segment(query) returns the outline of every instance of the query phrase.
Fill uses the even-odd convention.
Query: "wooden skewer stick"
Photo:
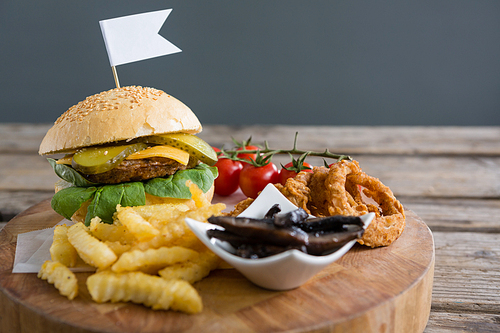
[[[117,88],[120,88],[120,85],[119,80],[117,74],[116,67],[114,66],[112,66],[112,70],[114,78],[116,85]]]

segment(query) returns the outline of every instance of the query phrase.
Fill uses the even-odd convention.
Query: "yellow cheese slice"
[[[171,159],[176,161],[184,165],[187,165],[189,161],[189,153],[185,151],[169,146],[160,145],[158,146],[154,146],[141,151],[139,151],[128,156],[126,159],[139,159],[155,157],[162,157]]]
[[[56,162],[56,164],[64,164],[71,165],[72,163],[73,154],[69,154],[71,155],[67,155],[62,158],[58,159]]]

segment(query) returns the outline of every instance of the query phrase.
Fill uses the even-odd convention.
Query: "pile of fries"
[[[46,280],[57,288],[61,294],[73,300],[78,294],[78,280],[70,268],[75,267],[83,262],[96,268],[96,272],[87,278],[86,286],[94,302],[134,302],[156,309],[183,311],[187,313],[199,313],[203,307],[201,297],[191,284],[204,278],[220,264],[220,259],[203,245],[190,230],[184,222],[186,216],[202,222],[212,215],[220,216],[225,204],[212,204],[205,199],[201,192],[195,185],[191,183],[190,188],[196,208],[192,209],[183,204],[163,204],[134,207],[118,207],[112,224],[103,223],[98,217],[92,219],[89,228],[80,222],[71,226],[61,225],[55,227],[53,243],[50,250],[51,258],[43,264],[38,274],[39,278]]]

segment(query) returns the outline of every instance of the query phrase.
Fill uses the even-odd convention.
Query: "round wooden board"
[[[434,244],[432,234],[424,222],[413,211],[407,211],[407,225],[401,237],[389,247],[373,249],[357,245],[340,260],[324,269],[303,286],[286,292],[269,291],[255,286],[233,269],[213,271],[210,276],[195,284],[203,299],[204,310],[195,316],[171,311],[154,311],[141,305],[117,303],[98,304],[93,302],[85,287],[85,280],[89,273],[77,273],[79,284],[79,296],[71,301],[60,295],[53,286],[37,278],[36,274],[12,274],[17,234],[54,226],[62,218],[51,210],[49,201],[43,201],[22,213],[8,223],[0,233],[0,332],[265,332],[280,331],[307,332],[423,332],[429,317],[434,269]]]

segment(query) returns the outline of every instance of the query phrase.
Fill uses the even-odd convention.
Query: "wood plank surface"
[[[231,137],[241,140],[252,136],[254,143],[268,140],[273,147],[286,148],[291,146],[295,132],[299,132],[298,146],[302,149],[329,149],[333,152],[346,153],[358,160],[365,171],[378,177],[395,192],[402,203],[424,220],[433,232],[436,243],[436,271],[431,313],[425,332],[500,332],[500,304],[495,296],[500,292],[491,286],[499,285],[500,273],[497,268],[500,258],[500,251],[494,242],[500,230],[500,176],[500,127],[406,127],[298,126],[225,126],[204,124],[204,129],[200,136],[215,146],[232,146]],[[52,195],[53,183],[57,179],[44,159],[37,156],[38,147],[50,124],[0,124],[0,213],[6,216],[5,221],[37,202]],[[472,280],[476,290],[469,299],[466,291]]]
[[[104,332],[176,332],[180,330],[188,332],[211,331],[215,332],[302,331],[322,330],[333,332],[358,332],[361,327],[366,332],[422,332],[427,322],[430,310],[434,263],[434,244],[432,234],[423,221],[411,211],[407,211],[407,226],[402,236],[389,247],[373,249],[357,245],[340,260],[324,269],[304,285],[294,290],[282,292],[269,291],[255,286],[234,270],[216,270],[207,278],[195,284],[204,301],[204,311],[196,315],[187,315],[171,311],[153,311],[139,305],[116,303],[99,304],[92,302],[85,286],[85,280],[89,273],[77,273],[81,294],[72,302],[58,294],[57,290],[34,274],[11,274],[15,248],[16,238],[19,233],[52,226],[62,219],[51,210],[47,200],[11,220],[0,233],[0,309],[2,313],[0,324],[3,333],[16,330],[29,332],[89,332],[97,330]],[[32,318],[24,323],[23,317]]]
[[[322,149],[329,148],[340,153],[355,154],[404,155],[439,155],[443,154],[454,155],[474,155],[478,156],[489,155],[500,156],[500,127],[435,127],[401,126],[397,127],[369,126],[297,126],[267,125],[235,126],[204,124],[203,131],[198,135],[213,145],[220,146],[224,144],[232,146],[231,136],[241,141],[252,137],[255,142],[267,140],[273,145],[280,147],[292,147],[295,132],[299,132],[299,148],[310,149]],[[0,152],[25,152],[36,153],[45,134],[52,124],[0,124]]]
[[[498,255],[500,251],[500,233],[490,233],[486,234],[466,232],[435,232],[436,240],[436,249],[440,254],[436,261],[436,268],[435,272],[436,280],[433,292],[433,306],[436,310],[441,309],[460,311],[468,310],[485,312],[495,314],[500,314],[500,263]],[[485,279],[484,271],[488,271],[488,279]]]
[[[251,137],[257,142],[267,139],[272,146],[291,148],[295,133],[299,132],[298,147],[305,149],[322,149],[329,148],[334,152],[349,154],[405,155],[474,155],[478,156],[487,155],[500,156],[500,127],[423,127],[413,126],[387,127],[379,126],[375,127],[363,126],[283,126],[277,125],[273,126],[265,125],[241,126],[205,125],[200,137],[205,137],[212,145],[220,145],[224,144],[231,146],[231,136],[241,140]]]
[[[398,199],[403,203],[405,207],[414,211],[423,219],[424,219],[433,232],[478,232],[482,235],[490,233],[500,233],[500,225],[499,221],[500,211],[500,199],[489,199],[485,200],[476,198],[475,199],[451,198],[433,198],[411,197],[400,196]]]
[[[500,316],[497,314],[482,313],[444,312],[433,311],[431,314],[425,333],[452,333],[463,332],[486,333],[495,333],[499,332]]]

